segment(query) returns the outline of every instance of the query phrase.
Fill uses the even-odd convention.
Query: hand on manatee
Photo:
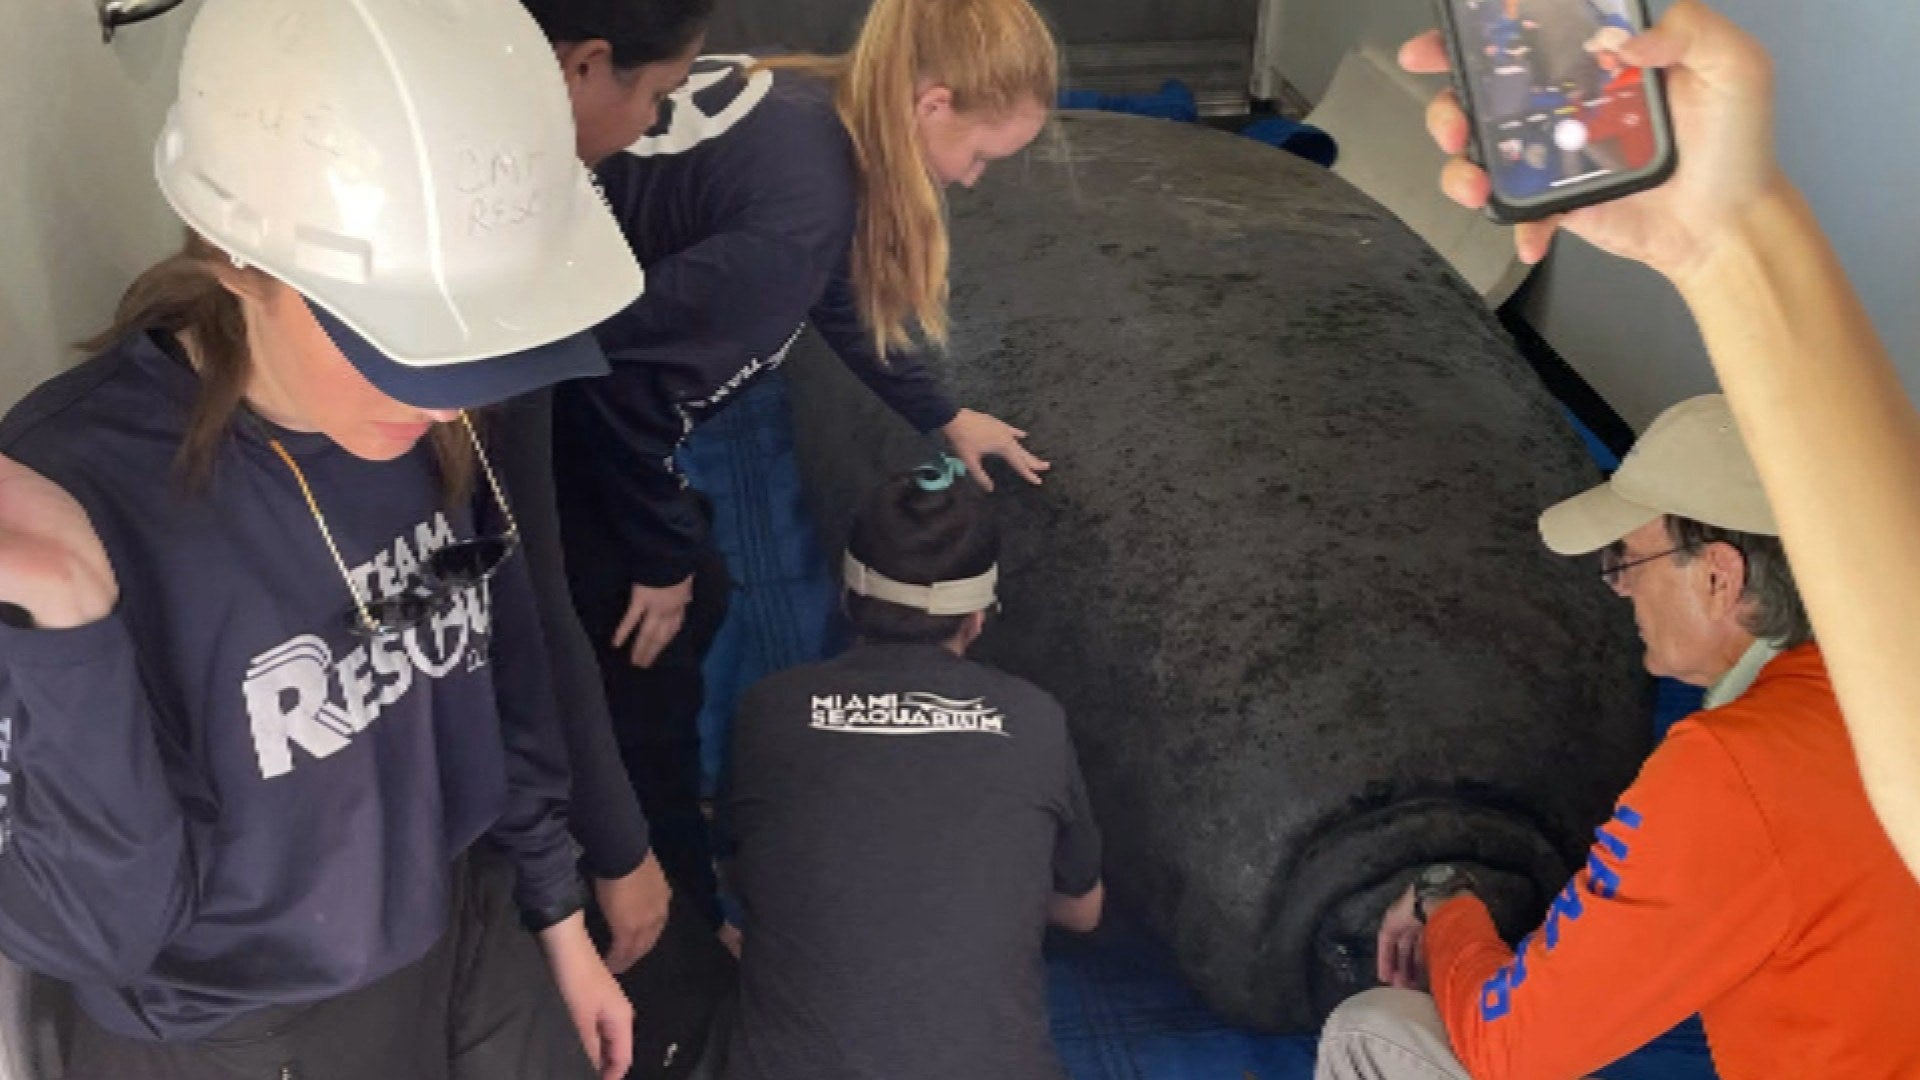
[[[1383,916],[1377,941],[1376,960],[1378,980],[1384,985],[1405,989],[1426,991],[1428,978],[1424,937],[1425,927],[1418,918],[1415,909],[1417,899],[1414,887],[1410,886]]]
[[[1029,434],[992,416],[969,409],[963,409],[942,429],[957,456],[963,461],[978,484],[989,493],[995,488],[985,466],[986,457],[999,457],[1030,483],[1036,485],[1043,483],[1041,474],[1051,469],[1050,463],[1030,453],[1021,442]]]

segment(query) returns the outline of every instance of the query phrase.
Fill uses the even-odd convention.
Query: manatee
[[[1472,867],[1509,937],[1534,927],[1650,748],[1649,689],[1629,611],[1601,582],[1596,564],[1550,556],[1536,534],[1540,510],[1597,482],[1596,469],[1556,404],[1481,300],[1402,222],[1339,178],[1279,151],[1200,126],[1071,112],[1031,152],[992,171],[976,191],[954,191],[953,335],[943,365],[958,399],[1022,426],[1056,469],[1039,489],[999,472],[1004,608],[978,655],[1045,687],[1067,707],[1107,847],[1107,881],[1114,898],[1169,947],[1185,977],[1227,1018],[1271,1032],[1311,1032],[1337,1002],[1373,982],[1373,937],[1381,911],[1423,865],[1448,860]],[[925,461],[934,447],[892,416],[809,334],[788,363],[804,479],[826,543],[837,548],[862,494],[884,474]]]

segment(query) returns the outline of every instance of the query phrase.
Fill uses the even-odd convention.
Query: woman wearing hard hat
[[[876,0],[852,52],[837,58],[791,58],[760,65],[749,57],[702,59],[686,88],[673,96],[653,134],[598,166],[606,193],[649,277],[648,295],[596,331],[615,369],[609,378],[569,383],[555,393],[556,462],[568,566],[583,619],[604,650],[601,662],[626,761],[653,828],[654,848],[675,884],[713,912],[714,880],[698,794],[702,655],[724,613],[729,585],[701,500],[676,471],[673,457],[685,438],[758,376],[779,366],[804,324],[812,322],[867,385],[922,431],[942,431],[984,485],[983,458],[998,455],[1034,484],[1049,466],[1020,445],[1024,433],[986,414],[957,408],[916,352],[916,338],[940,345],[946,337],[948,237],[941,189],[975,183],[988,165],[1026,148],[1046,122],[1057,81],[1056,45],[1028,0]],[[557,44],[618,39],[636,6],[612,0],[525,0]],[[586,145],[585,134],[599,128],[588,92],[590,70],[568,66],[585,155],[618,147]]]
[[[632,1038],[628,1006],[587,938],[566,821],[567,773],[513,506],[464,411],[606,368],[586,329],[631,303],[642,287],[637,264],[572,151],[566,95],[534,22],[507,0],[427,4],[206,0],[186,46],[177,101],[155,153],[159,185],[190,231],[187,247],[137,279],[88,362],[37,389],[0,428],[0,950],[72,987],[80,1008],[67,1077],[552,1077],[624,1074]]]

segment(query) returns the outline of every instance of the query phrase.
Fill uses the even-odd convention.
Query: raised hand
[[[100,539],[84,510],[65,490],[18,462],[0,454],[0,601],[26,610],[38,626],[50,629],[72,628],[94,622],[111,613],[117,601],[117,582]]]
[[[1698,0],[1682,0],[1651,30],[1618,44],[1617,56],[1630,65],[1665,70],[1678,150],[1678,170],[1666,184],[1647,192],[1516,228],[1516,241],[1522,260],[1535,264],[1547,255],[1554,233],[1562,227],[1611,253],[1645,263],[1678,282],[1749,212],[1787,186],[1774,152],[1772,63],[1765,50],[1739,27]],[[1453,155],[1440,180],[1447,194],[1470,209],[1484,207],[1492,190],[1487,173],[1464,157],[1470,134],[1469,122],[1456,96],[1447,90],[1429,106],[1428,129],[1443,151]],[[1449,70],[1448,54],[1438,31],[1408,41],[1399,54],[1402,66],[1415,74],[1443,74]]]

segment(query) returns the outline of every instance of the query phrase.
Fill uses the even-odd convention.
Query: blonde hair
[[[1058,92],[1059,58],[1052,32],[1029,0],[875,0],[852,51],[839,57],[802,56],[771,60],[764,67],[794,70],[830,79],[836,87],[836,107],[855,144],[861,176],[861,201],[851,267],[864,319],[881,353],[913,346],[915,329],[927,342],[944,346],[948,337],[949,240],[944,201],[925,164],[916,134],[915,105],[922,79],[951,90],[954,110],[1000,118],[1031,102],[1050,108]]]
[[[229,257],[200,235],[188,229],[182,249],[142,273],[124,293],[109,328],[77,346],[91,354],[105,353],[133,333],[159,331],[191,339],[200,388],[175,461],[176,475],[191,489],[202,488],[210,480],[214,462],[225,440],[230,437],[232,418],[241,407],[253,366],[246,321],[240,302],[218,277]],[[456,425],[435,424],[430,436],[445,493],[450,504],[464,500],[471,489],[476,469],[471,448]],[[259,270],[248,268],[231,272],[266,278]]]

